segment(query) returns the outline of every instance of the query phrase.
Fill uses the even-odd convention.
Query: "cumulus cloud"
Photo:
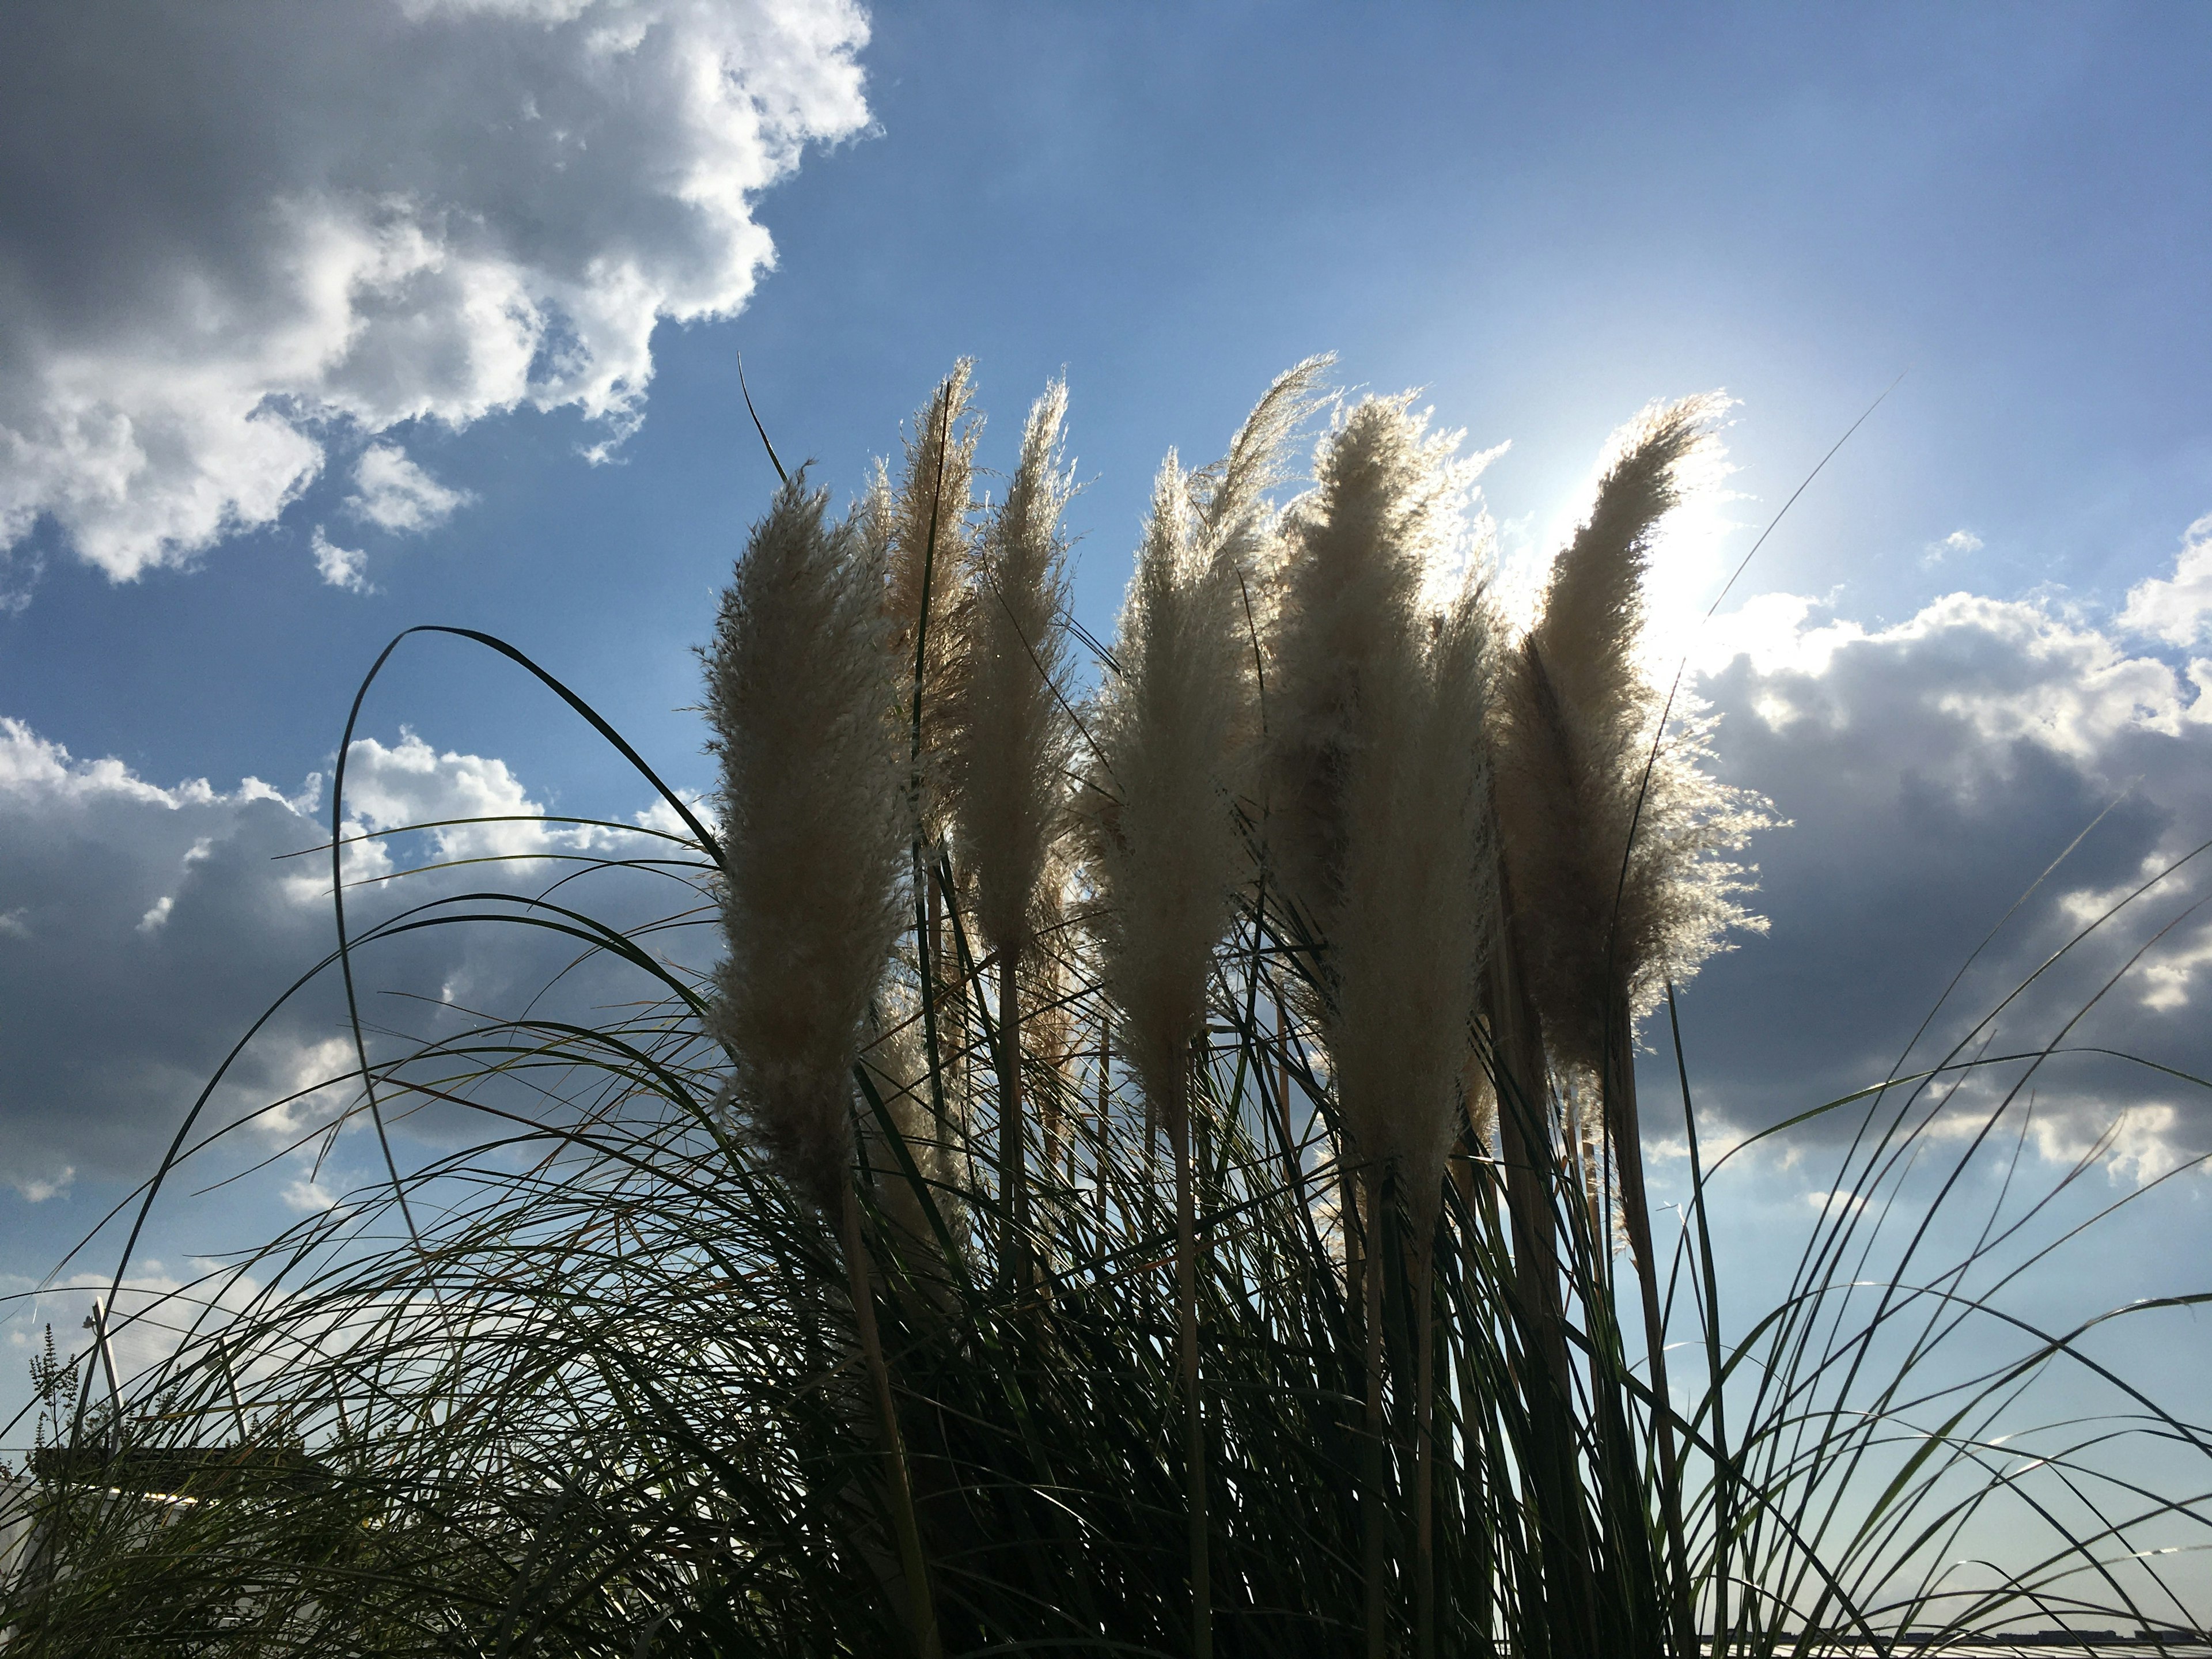
[[[348,549],[330,542],[322,526],[318,525],[312,533],[310,549],[319,574],[326,584],[350,592],[365,594],[374,591],[366,578],[367,555],[364,550]]]
[[[2130,589],[2119,621],[2128,629],[2172,646],[2187,648],[2204,638],[2212,622],[2212,514],[2207,514],[2190,525],[2172,578],[2146,580]]]
[[[159,786],[112,759],[82,762],[15,720],[0,720],[0,1145],[9,1184],[27,1201],[52,1198],[72,1180],[143,1177],[232,1044],[286,986],[325,956],[332,940],[326,857],[287,857],[327,841],[317,779],[291,794],[251,777],[227,790],[199,780]],[[403,871],[445,860],[585,852],[609,834],[556,825],[502,761],[436,748],[410,732],[395,742],[357,741],[348,769],[349,836],[477,814],[512,820],[352,844],[346,874],[356,887],[356,923],[459,889],[536,891],[574,866],[477,864],[456,872],[391,880]],[[228,1116],[283,1103],[258,1123],[262,1149],[332,1121],[353,1102],[353,1052],[334,987],[315,985],[256,1040],[217,1105]],[[532,994],[574,952],[530,931],[435,928],[406,935],[358,960],[374,1024],[387,1029],[400,1018],[387,990],[496,1000],[518,986]],[[337,1189],[311,1171],[297,1171],[287,1202],[317,1206]]]
[[[356,493],[348,497],[345,505],[354,515],[386,532],[404,533],[422,532],[441,525],[472,498],[469,492],[443,486],[396,447],[374,443],[361,455],[356,468]]]
[[[1703,691],[1723,717],[1717,747],[1725,775],[1767,792],[1796,828],[1764,837],[1755,849],[1771,933],[1710,966],[1683,1003],[1689,1059],[1704,1103],[1741,1133],[1881,1080],[1984,937],[2091,822],[2105,817],[1990,943],[1905,1066],[1928,1065],[2076,933],[2151,881],[1976,1038],[1976,1053],[2033,1052],[2067,1027],[2069,1048],[2107,1048],[2200,1075],[2212,1075],[2212,934],[2193,907],[2212,891],[2211,853],[2153,880],[2212,834],[2212,715],[2202,672],[2184,672],[2051,604],[1953,593],[1888,629],[1827,618],[1813,599],[1769,594],[1718,620],[1701,663]],[[2212,1150],[2212,1103],[2200,1088],[2122,1062],[2078,1053],[2038,1072],[2036,1146],[2053,1158],[2094,1149],[2122,1174],[2147,1177]],[[2023,1073],[2018,1066],[1969,1083],[1959,1105],[1989,1099]]]
[[[730,315],[744,304],[774,252],[752,210],[758,193],[793,170],[805,145],[854,134],[868,119],[856,57],[867,29],[853,0],[363,0],[354,5],[0,9],[0,194],[12,204],[0,229],[0,550],[49,517],[76,554],[120,581],[189,558],[236,530],[270,523],[319,474],[330,451],[423,419],[456,427],[519,405],[578,410],[615,442],[642,417],[656,324]],[[358,511],[386,529],[422,529],[457,504],[392,447],[362,456]]]

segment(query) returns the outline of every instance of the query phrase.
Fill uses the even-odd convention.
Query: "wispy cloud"
[[[1949,558],[1980,551],[1985,544],[1982,538],[1970,530],[1962,528],[1954,531],[1940,539],[1928,544],[1923,550],[1923,563],[1932,567]]]
[[[19,1170],[11,1170],[3,1177],[29,1204],[40,1204],[67,1193],[74,1182],[76,1171],[73,1166],[64,1165],[45,1175],[35,1175]]]

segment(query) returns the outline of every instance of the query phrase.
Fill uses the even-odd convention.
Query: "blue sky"
[[[1167,447],[1209,459],[1274,372],[1324,349],[1349,388],[1414,388],[1476,448],[1511,442],[1482,481],[1509,555],[1540,555],[1568,524],[1607,431],[1650,399],[1720,387],[1738,399],[1711,542],[1668,567],[1671,605],[1690,614],[1851,422],[1895,387],[1787,517],[1707,634],[1679,639],[1722,716],[1719,763],[1796,822],[1759,847],[1771,933],[1711,967],[1683,1009],[1716,1121],[1744,1129],[1879,1074],[1981,935],[2096,811],[2132,792],[1984,959],[1960,1002],[1984,1005],[2134,872],[2212,834],[2212,708],[2189,669],[2211,645],[2212,32],[2195,7],[885,6],[872,12],[586,0],[379,3],[172,14],[155,31],[22,7],[1,21],[0,389],[0,715],[14,720],[0,799],[0,1271],[23,1289],[143,1171],[214,1057],[325,938],[316,915],[278,893],[265,855],[313,840],[302,780],[328,771],[353,685],[398,628],[436,620],[504,635],[572,683],[682,787],[707,787],[693,649],[771,476],[738,398],[737,354],[778,447],[844,494],[957,356],[977,358],[988,465],[1005,465],[1029,398],[1063,368],[1071,385],[1081,617],[1109,630],[1153,469]],[[415,643],[365,717],[390,812],[463,799],[623,817],[647,805],[635,781],[542,693],[475,652]],[[2136,1106],[2100,1182],[2130,1184],[2212,1148],[2212,1116],[2195,1093],[2084,1074],[2054,1083],[2037,1146],[2063,1159]],[[2100,1006],[2112,1042],[2203,1069],[2212,936],[2186,920]],[[2207,1188],[2197,1176],[2162,1198],[2201,1243]],[[1787,1216],[1814,1164],[1762,1166]],[[101,449],[127,415],[143,440],[135,465]],[[2100,954],[2033,1019],[2094,990]],[[702,91],[686,67],[719,54],[731,80]],[[2185,871],[2142,935],[2196,896]],[[272,1079],[328,1033],[302,1023]]]

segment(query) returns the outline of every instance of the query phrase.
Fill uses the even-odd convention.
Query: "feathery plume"
[[[1599,1070],[1616,1003],[1633,1019],[1650,1011],[1669,978],[1680,982],[1724,944],[1726,930],[1765,926],[1739,902],[1746,872],[1713,854],[1741,846],[1750,832],[1771,822],[1758,797],[1719,784],[1704,770],[1703,731],[1692,718],[1659,732],[1662,698],[1640,664],[1644,581],[1655,531],[1680,498],[1683,470],[1709,454],[1719,399],[1704,397],[1648,409],[1615,435],[1590,515],[1554,562],[1540,619],[1513,655],[1504,691],[1509,715],[1500,755],[1499,817],[1516,911],[1522,918],[1528,973],[1553,1050],[1566,1065]]]
[[[904,917],[901,879],[910,843],[906,811],[910,767],[898,739],[896,665],[884,647],[884,566],[870,508],[828,524],[826,491],[808,492],[803,468],[785,484],[753,531],[721,605],[707,661],[711,746],[720,760],[723,835],[722,916],[726,949],[706,1023],[734,1062],[728,1097],[769,1158],[798,1194],[838,1224],[857,1333],[874,1392],[913,1638],[921,1659],[941,1653],[896,1405],[875,1316],[870,1261],[854,1180],[853,1073],[869,1000],[883,976]]]
[[[1156,478],[1151,512],[1122,612],[1116,656],[1121,668],[1095,703],[1095,757],[1077,806],[1097,884],[1100,973],[1151,1112],[1164,1121],[1175,1158],[1180,1377],[1185,1407],[1194,1654],[1212,1651],[1203,1435],[1200,1411],[1188,1084],[1193,1042],[1201,1035],[1214,951],[1232,918],[1234,895],[1249,867],[1237,812],[1253,752],[1250,596],[1274,519],[1264,493],[1279,480],[1281,446],[1310,407],[1310,388],[1328,361],[1311,358],[1278,379],[1237,434],[1226,459],[1188,478],[1171,451]]]
[[[1431,434],[1402,398],[1363,399],[1326,443],[1316,465],[1316,489],[1292,508],[1270,654],[1270,730],[1267,757],[1271,848],[1279,884],[1320,935],[1321,1024],[1346,1124],[1361,1158],[1402,1164],[1417,1219],[1434,1214],[1431,1187],[1449,1140],[1456,1083],[1494,900],[1489,883],[1484,732],[1489,719],[1492,613],[1478,582],[1470,585],[1441,618],[1420,614],[1422,586],[1455,532],[1471,470],[1451,460],[1459,434]]]
[[[923,626],[925,590],[927,601],[921,686],[924,774],[921,813],[927,837],[933,840],[945,829],[949,806],[940,779],[965,655],[962,644],[966,592],[962,576],[973,555],[975,457],[982,422],[972,411],[974,360],[963,357],[911,420],[900,480],[895,490],[881,465],[868,499],[872,521],[880,514],[888,563],[885,604],[891,623],[885,641],[900,677],[902,702],[912,697],[918,634]]]
[[[1486,1157],[1495,1150],[1498,1127],[1498,1099],[1495,1084],[1480,1051],[1471,1044],[1465,1049],[1461,1066],[1459,1088],[1466,1115],[1469,1151]]]
[[[1339,1101],[1358,1154],[1400,1176],[1416,1238],[1425,1237],[1435,1219],[1445,1157],[1457,1127],[1458,1073],[1494,920],[1485,753],[1492,620],[1480,586],[1472,586],[1434,629],[1403,630],[1373,654],[1363,682],[1363,709],[1370,733],[1347,773],[1342,813],[1345,847],[1325,968],[1330,994],[1322,1027],[1338,1073]]]
[[[1058,617],[1066,605],[1066,539],[1060,519],[1073,485],[1060,454],[1067,397],[1065,381],[1054,381],[1035,404],[1025,423],[1019,462],[970,562],[967,621],[950,775],[959,845],[975,889],[977,922],[993,949],[1018,954],[1030,937],[1032,904],[1060,822],[1061,780],[1067,759],[1066,650]]]
[[[1640,663],[1644,580],[1656,528],[1680,499],[1686,470],[1717,452],[1711,428],[1723,404],[1709,396],[1651,406],[1615,434],[1589,516],[1553,562],[1542,614],[1511,660],[1498,800],[1516,941],[1553,1060],[1571,1091],[1595,1084],[1620,1193],[1617,1211],[1635,1259],[1652,1390],[1666,1399],[1665,1322],[1652,1243],[1632,1060],[1633,1026],[1672,981],[1685,979],[1723,945],[1726,929],[1763,927],[1735,897],[1748,886],[1741,867],[1715,856],[1771,821],[1759,797],[1721,785],[1702,769],[1702,728],[1674,722]],[[1672,1429],[1662,1415],[1653,1423],[1674,1581],[1671,1610],[1680,1644],[1695,1643],[1680,1474]]]
[[[828,523],[826,493],[805,489],[803,471],[781,489],[752,534],[722,603],[707,663],[711,746],[720,760],[724,853],[722,914],[726,954],[717,972],[708,1025],[734,1061],[730,1097],[775,1165],[806,1200],[834,1213],[852,1167],[851,1075],[869,998],[881,978],[903,917],[900,890],[907,843],[901,809],[905,769],[894,725],[896,690],[882,641],[881,571],[857,522]]]
[[[977,925],[999,959],[999,1106],[1000,1175],[1005,1217],[1000,1273],[1011,1285],[1027,1274],[1025,1148],[1020,1060],[1019,971],[1034,930],[1034,901],[1065,816],[1063,776],[1067,765],[1066,651],[1059,618],[1065,605],[1066,538],[1060,520],[1073,485],[1060,456],[1067,389],[1054,380],[1032,407],[1024,428],[1019,461],[972,561],[947,776],[957,838],[974,891]]]
[[[1190,1045],[1202,1024],[1215,948],[1230,923],[1234,892],[1245,874],[1246,859],[1235,812],[1243,787],[1241,693],[1249,653],[1231,566],[1204,561],[1194,546],[1188,481],[1171,452],[1156,477],[1151,511],[1122,611],[1115,653],[1122,671],[1102,689],[1091,725],[1097,751],[1079,802],[1086,848],[1099,889],[1096,921],[1103,985],[1118,1012],[1121,1049],[1171,1136],[1185,1133]]]
[[[1344,876],[1346,785],[1350,769],[1375,735],[1368,684],[1413,628],[1419,597],[1432,554],[1449,538],[1467,474],[1448,462],[1459,434],[1427,434],[1424,418],[1409,413],[1410,396],[1364,398],[1346,415],[1316,455],[1316,487],[1285,514],[1284,562],[1277,580],[1268,644],[1270,731],[1265,761],[1273,879],[1325,938],[1340,907]]]
[[[1321,354],[1304,360],[1277,377],[1233,437],[1228,453],[1218,461],[1189,475],[1188,483],[1198,544],[1207,560],[1226,562],[1242,577],[1256,601],[1275,544],[1276,514],[1267,494],[1286,477],[1284,459],[1291,435],[1323,402],[1316,391],[1334,359],[1334,354]]]
[[[1080,1085],[1075,1063],[1078,1036],[1075,993],[1081,978],[1082,923],[1077,911],[1082,899],[1065,840],[1056,844],[1033,901],[1030,946],[1024,954],[1018,988],[1028,1052],[1036,1064],[1030,1073],[1037,1084],[1047,1169],[1054,1168],[1064,1149],[1072,1154],[1071,1118],[1080,1108]]]
[[[902,1237],[903,1245],[912,1260],[927,1264],[939,1255],[942,1249],[905,1168],[908,1160],[927,1189],[928,1199],[957,1243],[964,1231],[964,1212],[957,1200],[955,1144],[946,1137],[934,1111],[918,994],[902,984],[884,997],[884,1029],[863,1051],[859,1059],[891,1124],[889,1135],[864,1108],[862,1146],[881,1209]],[[902,1161],[889,1136],[896,1133],[907,1156]]]

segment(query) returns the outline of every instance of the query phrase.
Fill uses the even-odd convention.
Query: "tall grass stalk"
[[[1094,759],[1078,803],[1095,888],[1101,986],[1116,1012],[1148,1105],[1165,1122],[1173,1164],[1180,1389],[1184,1430],[1191,1594],[1191,1652],[1211,1655],[1212,1632],[1206,1443],[1200,1373],[1190,1077],[1194,1049],[1201,1044],[1217,952],[1234,919],[1236,896],[1250,875],[1244,820],[1257,728],[1258,688],[1237,604],[1257,574],[1274,529],[1265,491],[1279,480],[1279,453],[1305,404],[1321,364],[1309,362],[1280,376],[1241,428],[1221,463],[1191,479],[1171,452],[1158,475],[1114,653],[1115,674],[1102,691],[1093,725]]]
[[[1001,1270],[1009,1285],[1029,1283],[1031,1256],[1021,1052],[1020,969],[1035,936],[1034,907],[1063,817],[1069,734],[1066,705],[1066,635],[1058,621],[1066,608],[1064,508],[1073,485],[1060,456],[1067,388],[1057,380],[1031,406],[1007,492],[989,519],[973,565],[951,746],[952,805],[961,853],[975,884],[975,921],[997,960],[999,1161],[1006,1212],[1002,1218]]]
[[[827,492],[806,493],[803,472],[787,482],[750,539],[724,599],[707,666],[711,744],[721,763],[723,957],[707,1024],[734,1062],[726,1097],[775,1166],[803,1199],[837,1218],[859,1338],[872,1384],[915,1647],[927,1659],[941,1651],[903,1443],[873,1306],[872,1267],[857,1210],[851,1097],[866,1010],[885,972],[900,927],[905,854],[893,659],[885,646],[880,596],[887,576],[880,503],[833,528],[826,522]]]

